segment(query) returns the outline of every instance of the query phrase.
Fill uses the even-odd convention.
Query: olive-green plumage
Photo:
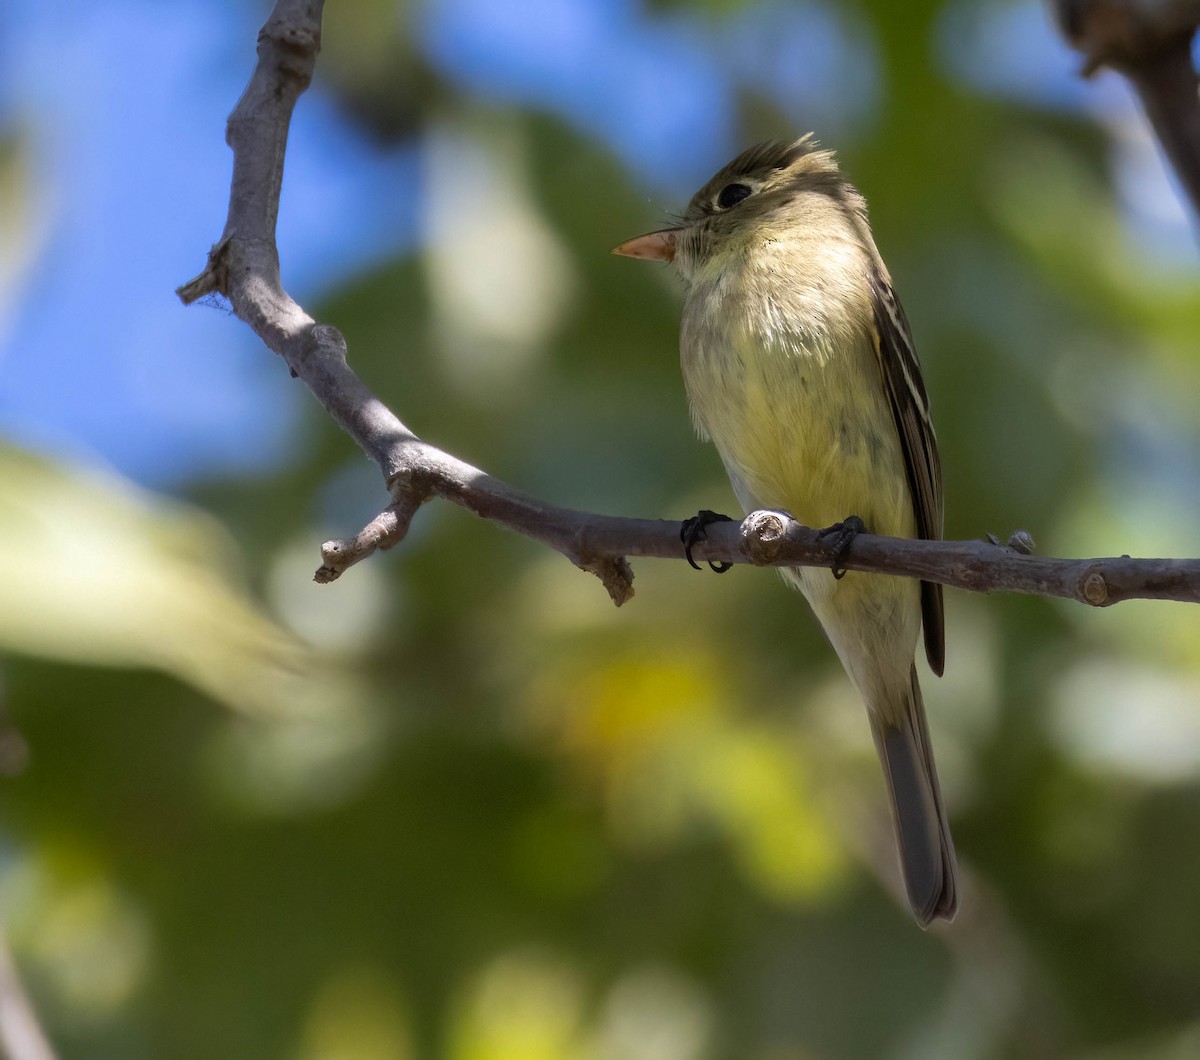
[[[942,532],[940,468],[924,390],[905,319],[869,230],[865,202],[840,171],[832,155],[807,138],[791,144],[769,143],[750,149],[715,175],[693,198],[679,226],[630,241],[618,253],[673,261],[688,284],[681,334],[681,363],[690,405],[699,432],[715,444],[744,509],[782,508],[810,527],[825,527],[857,514],[872,533],[938,539]],[[783,576],[805,595],[864,700],[890,794],[905,885],[914,914],[921,924],[955,915],[956,859],[941,799],[913,657],[923,625],[929,665],[940,675],[944,655],[940,587],[903,578],[852,573],[839,580],[829,570],[795,567]]]

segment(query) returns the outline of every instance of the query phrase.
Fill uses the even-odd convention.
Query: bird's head
[[[677,224],[628,240],[612,250],[615,255],[672,262],[690,280],[709,266],[718,265],[803,224],[810,208],[827,209],[830,203],[820,201],[827,196],[842,209],[848,207],[860,214],[864,209],[861,198],[840,172],[832,152],[820,149],[811,134],[791,143],[772,141],[753,146],[720,170],[695,194]]]

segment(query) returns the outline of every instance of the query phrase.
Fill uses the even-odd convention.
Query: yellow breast
[[[865,327],[841,326],[772,297],[754,306],[746,294],[749,285],[725,278],[714,285],[696,284],[689,294],[681,340],[681,362],[691,408],[699,430],[716,444],[744,508],[781,507],[809,526],[823,527],[852,515],[859,515],[873,533],[913,536],[915,522],[902,452],[870,335]],[[864,306],[864,322],[872,319]]]

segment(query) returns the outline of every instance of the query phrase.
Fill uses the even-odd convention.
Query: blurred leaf
[[[151,667],[170,673],[237,710],[276,711],[285,707],[287,690],[302,680],[307,664],[303,646],[269,619],[230,575],[239,563],[236,546],[209,516],[177,502],[152,495],[111,474],[61,464],[8,445],[0,445],[0,550],[12,560],[0,600],[0,645],[4,650],[93,665]]]
[[[378,969],[352,968],[336,973],[320,990],[305,1028],[303,1044],[295,1055],[295,1060],[415,1060],[416,1055],[405,1015],[403,999],[393,984]]]
[[[462,1004],[451,1032],[447,1060],[585,1060],[580,1038],[581,988],[570,968],[536,954],[512,954],[499,959],[483,972]]]

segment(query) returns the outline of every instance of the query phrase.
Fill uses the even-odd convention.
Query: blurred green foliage
[[[1183,605],[1132,603],[1097,613],[1059,602],[949,593],[947,677],[926,681],[931,721],[965,878],[959,921],[923,935],[892,896],[896,875],[881,786],[861,708],[802,602],[761,570],[702,578],[679,563],[639,563],[636,600],[616,612],[594,580],[534,545],[443,504],[426,507],[405,544],[322,588],[309,582],[323,538],[351,533],[385,501],[376,473],[313,403],[293,463],[266,478],[201,482],[173,500],[8,447],[0,449],[0,542],[3,546],[0,904],[22,975],[63,1057],[521,1060],[866,1057],[1188,1057],[1200,1045],[1200,621]],[[915,326],[942,443],[950,537],[1027,528],[1049,554],[1195,554],[1198,484],[1169,459],[1198,446],[1200,283],[1194,263],[1158,263],[1118,212],[1102,135],[1087,122],[985,94],[950,79],[929,56],[942,4],[870,0],[858,12],[876,36],[884,91],[867,133],[836,147],[872,204],[876,233]],[[549,117],[463,94],[422,65],[404,5],[364,0],[331,6],[317,84],[382,139],[419,134],[427,140],[427,249],[368,272],[310,311],[344,329],[355,368],[421,435],[537,495],[610,514],[673,516],[735,506],[714,454],[692,438],[676,364],[678,288],[670,274],[610,258],[606,250],[684,203],[653,204],[603,145]],[[744,140],[797,132],[769,101],[746,91]],[[691,19],[726,17],[745,4],[658,4]]]

